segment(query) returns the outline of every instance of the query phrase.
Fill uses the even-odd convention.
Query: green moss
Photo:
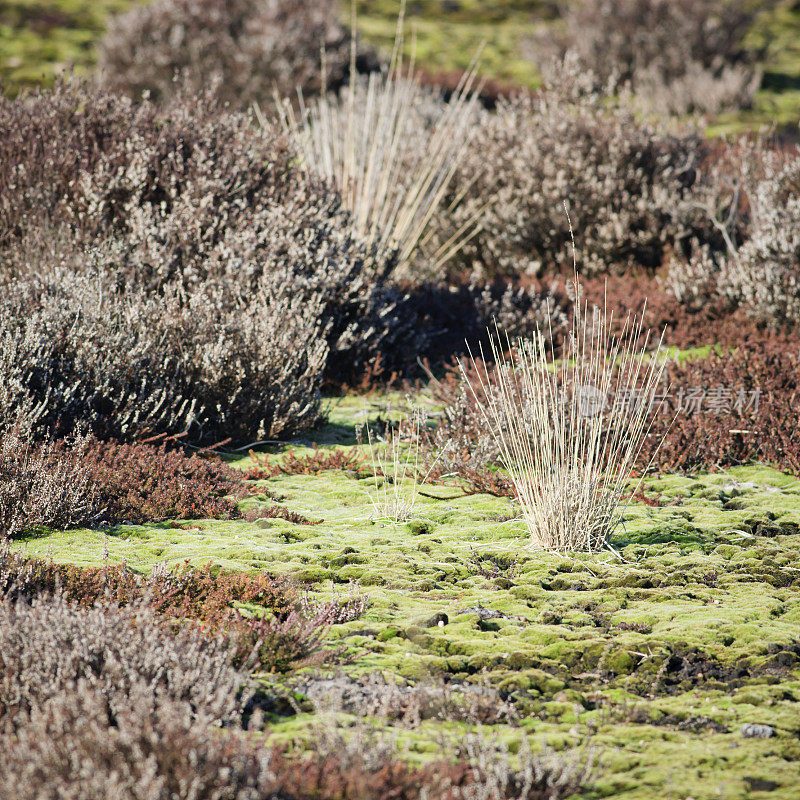
[[[506,500],[482,496],[443,500],[421,497],[415,521],[437,520],[434,532],[414,533],[407,525],[371,521],[372,507],[361,483],[335,471],[316,476],[284,476],[266,481],[263,487],[286,496],[289,508],[324,522],[316,526],[293,526],[280,519],[268,528],[243,521],[205,521],[177,529],[165,524],[50,533],[12,544],[29,552],[86,565],[124,561],[143,572],[161,561],[207,563],[228,569],[264,568],[301,579],[315,598],[342,597],[342,584],[356,578],[372,602],[364,618],[329,630],[330,646],[346,645],[347,659],[336,668],[355,676],[376,672],[412,682],[448,678],[487,684],[504,693],[520,717],[520,727],[493,725],[492,734],[511,742],[526,734],[534,746],[577,743],[576,731],[593,730],[593,743],[604,751],[605,770],[593,795],[638,800],[662,794],[665,798],[712,797],[723,784],[732,798],[746,798],[744,777],[755,774],[754,763],[770,773],[781,787],[769,796],[788,799],[797,760],[788,744],[797,733],[796,703],[800,696],[796,644],[800,613],[800,573],[795,569],[800,517],[800,483],[794,478],[761,466],[737,468],[724,474],[658,477],[647,480],[646,491],[682,499],[680,507],[653,508],[634,503],[626,513],[626,524],[612,544],[619,553],[553,555],[530,550],[524,526],[492,522],[509,508]],[[429,720],[412,732],[396,731],[420,759],[428,757],[440,735],[456,735],[453,722]],[[276,741],[302,741],[313,721],[313,714],[272,720]],[[752,721],[773,725],[780,734],[771,744],[739,737],[739,726]],[[333,408],[337,438],[364,403],[348,400]],[[507,571],[502,582],[475,572],[475,561]],[[713,732],[703,720],[711,720],[728,733]],[[301,535],[288,541],[281,533],[291,528]],[[734,497],[741,507],[725,508],[725,501]],[[230,463],[247,465],[249,456]]]

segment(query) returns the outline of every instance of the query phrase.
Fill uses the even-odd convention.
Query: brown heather
[[[88,474],[103,507],[103,520],[112,523],[126,522],[136,524],[171,519],[237,518],[240,514],[235,497],[245,493],[241,473],[216,460],[187,455],[179,449],[169,449],[167,445],[122,444],[91,439],[77,449],[76,457]]]
[[[796,338],[791,346],[752,343],[705,358],[669,365],[664,390],[672,395],[669,407],[673,411],[656,416],[649,445],[645,445],[641,457],[643,465],[648,462],[654,448],[652,444],[661,434],[666,433],[665,440],[655,455],[653,465],[662,472],[714,469],[755,462],[772,464],[780,469],[800,476],[800,444],[796,411],[800,398],[800,348]],[[686,391],[696,386],[711,394],[718,387],[731,392],[723,407],[717,410],[708,407],[695,414],[679,413],[670,426],[676,406],[679,386]],[[744,392],[746,400],[740,409],[735,408],[738,392]],[[759,392],[757,407],[748,407],[755,391]]]
[[[340,470],[351,471],[360,477],[370,471],[365,461],[366,457],[362,454],[342,449],[320,450],[314,445],[313,452],[298,457],[291,451],[277,459],[266,456],[260,456],[251,450],[250,455],[253,460],[253,465],[244,471],[244,477],[249,480],[262,480],[283,475],[317,475],[326,470]]]
[[[416,768],[399,759],[395,745],[357,725],[345,739],[336,729],[319,730],[308,754],[291,754],[265,746],[262,739],[240,729],[247,715],[252,726],[260,723],[251,680],[232,665],[239,659],[229,639],[213,638],[196,627],[163,625],[153,608],[135,602],[127,607],[70,605],[64,594],[43,594],[31,602],[0,600],[0,795],[9,800],[31,800],[45,796],[85,800],[148,800],[190,796],[215,800],[320,800],[333,797],[350,800],[392,797],[405,800],[557,800],[571,796],[591,781],[595,773],[592,753],[532,754],[523,746],[517,766],[512,767],[507,752],[478,737],[467,738],[458,751],[445,751],[448,760]],[[386,695],[356,709],[359,714],[375,712],[374,703],[392,699],[385,713],[411,721],[410,715],[444,714],[458,719],[469,708],[488,715],[492,699],[423,689]],[[269,639],[269,632],[288,627],[294,612],[270,627],[260,624],[259,646],[288,655],[286,644]],[[8,578],[15,568],[25,578],[25,560],[4,550],[0,554],[0,577]],[[239,592],[249,579],[230,575],[229,595],[254,600],[251,591]]]
[[[149,576],[143,576],[122,565],[107,565],[103,567],[82,567],[36,558],[29,558],[9,548],[7,544],[0,546],[0,595],[14,599],[21,597],[30,600],[39,596],[60,593],[65,600],[90,609],[96,602],[108,602],[125,606],[146,600],[154,613],[176,618],[203,621],[214,620],[231,612],[235,603],[249,603],[259,605],[279,616],[286,616],[301,603],[298,586],[283,577],[273,577],[264,572],[254,574],[221,572],[210,565],[192,567],[187,563],[173,570],[162,568],[154,570]]]
[[[465,186],[465,195],[452,212],[443,207],[438,220],[439,234],[443,239],[483,209],[480,229],[451,266],[467,274],[476,270],[485,275],[517,276],[537,274],[571,258],[570,218],[575,238],[579,269],[587,274],[624,270],[632,265],[659,266],[669,245],[685,233],[686,211],[702,150],[697,136],[666,136],[645,122],[639,121],[626,98],[614,98],[600,87],[595,75],[581,70],[570,58],[552,67],[540,94],[499,101],[495,114],[484,110],[453,184],[453,193],[445,202],[449,206]]]
[[[177,449],[168,449],[167,445],[125,444],[102,442],[90,437],[69,441],[33,443],[13,430],[0,436],[0,536],[14,537],[34,533],[43,528],[55,529],[123,523],[139,524],[167,519],[233,518],[241,516],[235,499],[248,491],[242,474],[218,461],[188,455]]]
[[[211,635],[224,634],[232,662],[237,665],[246,664],[271,672],[286,672],[299,663],[322,663],[339,653],[323,649],[324,637],[331,624],[358,618],[368,605],[367,599],[354,590],[346,599],[316,604],[301,599],[297,586],[280,578],[273,578],[265,573],[253,576],[219,574],[208,565],[198,570],[187,565],[177,570],[158,569],[145,579],[123,567],[82,568],[23,557],[6,548],[0,550],[0,592],[11,598],[45,597],[53,593],[66,602],[73,601],[88,609],[95,605],[137,607],[144,603],[160,624],[168,626],[179,621],[196,623],[195,627]],[[237,603],[256,604],[264,609],[263,616],[244,616],[238,611]]]
[[[349,77],[351,38],[349,28],[342,24],[338,0],[159,0],[134,8],[112,19],[107,33],[100,46],[100,71],[107,86],[138,98],[146,91],[156,101],[168,100],[181,90],[201,93],[211,86],[216,97],[237,107],[246,107],[254,102],[271,107],[275,91],[282,97],[294,97],[298,86],[307,96],[322,89],[322,48],[327,89],[336,90]],[[379,61],[373,52],[359,44],[356,64],[358,72],[376,69]]]
[[[722,111],[749,107],[762,77],[755,65],[758,54],[744,45],[743,41],[757,15],[776,5],[775,0],[756,4],[743,0],[580,0],[561,4],[565,30],[560,42],[562,50],[574,50],[585,67],[595,72],[605,81],[612,79],[628,83],[649,111],[683,114],[694,112],[715,114]]]

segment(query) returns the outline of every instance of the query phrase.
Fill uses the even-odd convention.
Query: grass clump
[[[451,189],[451,182],[471,136],[477,97],[470,91],[475,78],[474,71],[467,72],[447,102],[442,102],[437,93],[423,90],[414,71],[414,61],[406,62],[402,54],[403,34],[401,13],[391,60],[386,71],[372,74],[366,83],[354,81],[337,96],[327,95],[317,99],[297,117],[289,103],[282,106],[282,123],[309,171],[330,180],[337,187],[360,235],[380,253],[397,253],[397,269],[407,275],[415,272],[414,260],[419,249],[425,250],[432,234],[431,222],[439,205]],[[428,256],[433,273],[462,247],[476,221],[472,218]]]
[[[581,308],[579,299],[567,344],[560,360],[552,363],[544,331],[538,331],[532,339],[502,342],[499,337],[491,342],[496,366],[491,382],[487,372],[477,372],[483,395],[482,411],[512,482],[535,547],[557,551],[598,550],[606,546],[611,533],[621,524],[622,498],[648,430],[649,402],[658,385],[664,365],[662,359],[647,356],[647,339],[639,346],[641,319],[626,324],[620,337],[610,334],[611,317],[604,310]]]
[[[374,440],[370,427],[366,427],[367,443],[371,468],[370,482],[374,491],[369,493],[369,499],[376,519],[389,519],[396,522],[407,522],[415,515],[419,493],[419,484],[427,478],[420,474],[421,457],[420,442],[424,420],[421,412],[417,410],[397,426],[388,427],[382,442]],[[359,430],[358,439],[363,434]]]

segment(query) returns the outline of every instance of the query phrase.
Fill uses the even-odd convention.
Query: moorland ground
[[[152,4],[10,1],[0,9],[0,222],[0,796],[6,800],[199,797],[245,800],[558,800],[562,798],[796,798],[800,789],[800,426],[800,152],[797,148],[800,10],[795,3],[614,1],[607,4],[416,2],[405,9],[416,33],[400,43],[422,69],[414,81],[389,56],[399,3],[357,2],[362,38],[352,48],[346,12],[334,4],[154,0]],[[456,88],[484,39],[478,95]],[[530,54],[550,39],[555,51],[546,63]],[[631,409],[647,407],[647,424],[638,430]],[[52,79],[68,63],[80,78]],[[300,82],[306,109],[290,102]],[[619,492],[602,481],[618,469]]]

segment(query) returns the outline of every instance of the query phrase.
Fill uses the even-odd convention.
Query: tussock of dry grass
[[[563,358],[555,362],[548,360],[547,334],[539,329],[532,338],[512,341],[498,333],[491,346],[497,366],[491,385],[487,371],[477,372],[484,400],[479,400],[487,424],[499,448],[502,462],[510,475],[535,548],[561,551],[602,549],[621,522],[623,495],[648,429],[650,402],[662,377],[663,360],[648,355],[648,335],[641,346],[642,318],[628,319],[619,337],[610,333],[614,314],[596,308],[590,312],[579,301]]]
[[[301,95],[300,117],[286,100],[280,108],[283,128],[301,155],[308,170],[331,180],[351,212],[356,231],[381,253],[398,253],[398,270],[408,272],[416,251],[431,237],[430,223],[451,186],[452,179],[472,135],[477,95],[471,90],[475,79],[475,70],[468,70],[447,104],[439,101],[434,93],[424,91],[414,73],[414,59],[403,58],[403,19],[401,14],[389,69],[371,74],[365,83],[354,81],[337,96],[322,96],[306,106]],[[474,215],[446,241],[441,242],[430,258],[439,266],[459,250],[476,226]]]

